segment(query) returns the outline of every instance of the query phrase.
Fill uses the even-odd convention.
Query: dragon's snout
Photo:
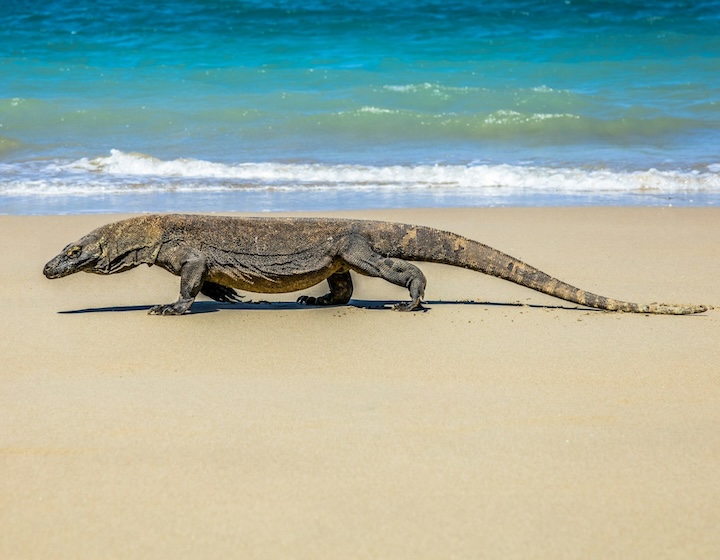
[[[68,265],[69,264],[66,260],[62,258],[65,255],[59,255],[48,262],[43,269],[43,273],[47,279],[54,279],[66,276],[74,272]]]

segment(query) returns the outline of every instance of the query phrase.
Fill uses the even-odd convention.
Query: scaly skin
[[[585,306],[611,311],[679,315],[705,312],[709,306],[693,305],[635,304],[596,295],[574,287],[495,249],[456,234],[427,227],[375,221],[309,218],[243,218],[193,215],[150,215],[132,218],[100,227],[68,246],[44,267],[46,278],[59,278],[81,271],[102,274],[118,273],[142,264],[157,265],[180,277],[180,296],[176,302],[152,307],[150,314],[179,315],[188,311],[200,292],[218,301],[235,302],[239,297],[235,290],[266,293],[282,293],[302,290],[327,280],[331,291],[322,297],[301,296],[298,301],[308,305],[341,305],[350,301],[353,288],[350,272],[381,278],[409,290],[411,301],[397,306],[397,310],[408,311],[420,309],[426,283],[422,272],[409,261],[433,262],[466,268],[501,278],[558,298]]]

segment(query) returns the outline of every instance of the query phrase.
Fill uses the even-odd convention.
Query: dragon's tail
[[[377,247],[379,253],[411,261],[435,262],[469,269],[497,277],[567,301],[594,308],[611,311],[639,313],[683,315],[705,312],[710,308],[705,305],[671,305],[655,303],[647,304],[632,303],[597,295],[575,287],[549,275],[511,256],[478,242],[453,233],[420,226],[406,226],[396,232],[393,246]],[[377,242],[382,246],[382,240],[378,238]]]

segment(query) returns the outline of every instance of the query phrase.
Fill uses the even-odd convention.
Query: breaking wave
[[[701,165],[688,170],[620,170],[596,167],[558,167],[483,163],[391,165],[382,166],[299,162],[225,163],[196,159],[161,159],[143,154],[112,150],[108,156],[61,161],[35,160],[17,163],[0,163],[0,214],[44,214],[170,211],[281,211],[416,207],[621,204],[626,205],[716,205],[720,203],[720,164]]]
[[[75,194],[82,194],[84,180],[88,183],[87,188],[95,193],[98,188],[115,190],[121,182],[156,190],[187,188],[195,190],[220,190],[237,188],[310,189],[355,188],[361,189],[384,188],[402,188],[406,189],[459,188],[476,190],[478,194],[491,189],[516,189],[558,192],[621,191],[720,191],[720,163],[693,170],[662,170],[622,171],[597,168],[593,169],[501,164],[497,165],[485,164],[452,165],[442,164],[372,166],[364,165],[308,163],[241,163],[229,164],[193,159],[162,160],[148,155],[112,150],[109,156],[82,159],[69,163],[48,165],[46,170],[54,177],[52,191],[57,192],[58,183],[64,177],[73,179]],[[37,194],[48,194],[41,184],[35,184]],[[10,187],[6,182],[0,189],[7,192]]]

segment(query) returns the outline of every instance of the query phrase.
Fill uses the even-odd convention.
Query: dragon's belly
[[[241,241],[236,240],[233,248],[201,248],[207,259],[208,269],[207,280],[239,290],[262,293],[286,293],[305,289],[315,285],[347,266],[339,256],[341,247],[344,243],[342,235],[310,235],[310,241],[288,231],[270,235],[258,235]]]
[[[285,293],[297,291],[309,288],[323,281],[342,268],[340,264],[331,262],[326,265],[309,270],[287,271],[280,272],[271,270],[258,271],[238,270],[212,267],[208,272],[207,280],[219,284],[244,291],[260,293]]]

